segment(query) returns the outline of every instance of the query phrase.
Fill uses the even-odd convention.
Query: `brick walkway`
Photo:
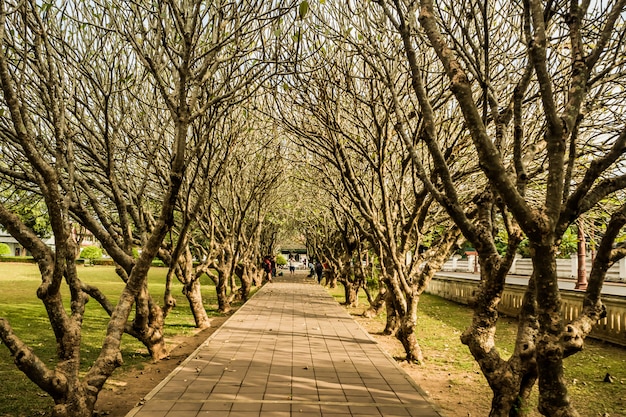
[[[227,417],[279,417],[296,416],[307,417],[324,416],[341,417],[406,416],[439,417],[439,412],[425,397],[420,389],[323,288],[297,273],[294,279],[287,275],[265,286],[230,318],[185,361],[147,396],[143,405],[132,410],[126,417],[189,417],[204,416]]]

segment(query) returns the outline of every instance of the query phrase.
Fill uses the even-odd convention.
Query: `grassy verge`
[[[0,317],[7,318],[19,337],[31,346],[35,353],[46,362],[54,363],[56,342],[50,327],[45,310],[36,296],[36,290],[40,283],[41,279],[36,265],[2,263],[0,269]],[[0,416],[48,415],[53,403],[50,397],[29,380],[15,365],[6,347],[0,345]],[[86,371],[99,353],[109,317],[96,302],[91,300],[86,307],[81,350],[81,363]],[[166,319],[166,339],[179,335],[191,335],[195,330],[194,321],[187,301],[181,291],[182,287],[177,281],[172,291],[177,300],[177,306]],[[123,282],[116,276],[113,266],[95,266],[88,268],[79,267],[79,273],[82,280],[98,287],[115,302],[123,288]],[[116,373],[132,368],[141,368],[143,363],[150,360],[145,347],[133,338],[125,335],[122,344],[122,353],[125,364]],[[149,290],[156,300],[161,300],[164,289],[166,268],[152,268],[149,275]],[[207,277],[202,286],[204,303],[209,316],[217,316],[217,300],[214,286]]]
[[[626,417],[626,348],[587,338],[584,350],[570,357],[565,360],[565,377],[568,383],[570,397],[581,416]],[[424,353],[428,365],[444,367],[450,374],[450,383],[469,384],[466,379],[456,381],[454,374],[479,370],[467,347],[461,344],[460,335],[471,322],[472,312],[468,307],[434,296],[426,294],[420,298],[417,336]],[[517,323],[515,319],[503,317],[499,322],[496,334],[496,344],[503,357],[508,358],[513,350],[517,328]],[[329,291],[339,302],[343,302],[344,290],[339,287]],[[530,409],[536,409],[537,393],[535,388]],[[607,373],[613,377],[613,383],[603,382]],[[364,308],[349,310],[354,314],[360,313]],[[367,305],[367,301],[364,297],[359,300],[361,305]],[[371,319],[384,322],[384,315]],[[529,416],[540,416],[534,410]],[[480,382],[486,384],[483,378]]]

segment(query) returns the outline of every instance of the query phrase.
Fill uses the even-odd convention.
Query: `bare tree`
[[[289,79],[294,84],[280,90],[279,104],[289,109],[289,115],[284,111],[283,122],[299,139],[300,147],[311,150],[311,163],[317,173],[316,179],[333,199],[332,203],[346,216],[355,216],[351,221],[369,242],[381,259],[382,279],[389,291],[398,320],[394,332],[405,348],[407,361],[420,362],[423,358],[415,333],[419,297],[434,274],[447,258],[459,235],[458,229],[453,226],[441,233],[430,251],[420,251],[428,221],[435,217],[425,215],[438,209],[428,190],[423,187],[404,144],[397,136],[392,99],[384,82],[378,78],[379,63],[370,60],[359,39],[368,22],[359,20],[357,28],[348,6],[320,6],[302,39],[302,51],[312,51],[323,38],[325,47],[318,54],[300,61],[300,71]],[[383,40],[380,46],[385,48],[385,59],[398,50],[394,43]],[[408,77],[397,71],[395,82],[401,85]]]
[[[221,184],[214,194],[201,220],[201,227],[210,231],[212,238],[209,259],[214,261],[211,266],[218,272],[216,280],[219,309],[225,312],[230,311],[230,303],[237,292],[234,282],[234,273],[244,254],[252,255],[252,249],[258,241],[259,228],[275,197],[275,191],[282,179],[282,171],[280,162],[277,158],[277,149],[274,138],[265,136],[261,128],[249,137],[246,146],[242,147],[236,156],[234,162],[225,173]],[[244,281],[243,297],[247,298],[251,282]],[[230,286],[231,297],[227,296],[227,286]]]
[[[86,375],[80,373],[80,343],[85,304],[88,299],[85,284],[79,280],[74,261],[77,251],[72,235],[71,208],[77,197],[76,190],[80,187],[77,172],[81,167],[75,156],[75,134],[69,121],[74,89],[78,87],[77,75],[71,71],[71,66],[65,66],[63,53],[76,33],[61,11],[50,5],[40,6],[33,2],[24,2],[17,4],[3,3],[1,32],[0,73],[5,104],[10,111],[3,124],[3,143],[10,148],[15,158],[23,162],[21,173],[17,172],[11,176],[25,182],[45,199],[56,243],[54,253],[47,247],[12,213],[2,206],[2,224],[31,252],[39,263],[42,279],[39,296],[45,306],[58,343],[57,360],[54,369],[42,362],[12,330],[6,321],[2,320],[2,339],[15,357],[17,365],[32,380],[51,395],[55,402],[54,416],[90,416],[99,391],[108,377],[121,362],[119,345],[130,310],[145,281],[147,271],[155,254],[154,247],[149,245],[136,262],[118,303],[112,311],[111,324],[99,358]],[[163,195],[163,208],[148,241],[155,245],[165,234],[177,192],[177,185],[174,180]],[[70,311],[66,310],[61,290],[64,282],[68,284],[71,296]],[[182,159],[172,162],[171,171],[174,177],[181,177],[183,168]]]
[[[198,329],[208,327],[210,322],[202,300],[200,278],[208,272],[211,264],[205,251],[199,243],[209,240],[196,226],[208,201],[219,186],[233,154],[243,139],[240,112],[226,106],[227,111],[218,117],[201,117],[198,121],[205,121],[194,126],[192,134],[205,137],[198,142],[199,146],[193,153],[197,158],[190,173],[186,178],[184,189],[178,204],[176,222],[168,238],[160,250],[159,256],[169,267],[166,282],[166,293],[163,298],[166,312],[177,304],[171,293],[171,285],[175,277],[183,286],[183,293],[187,298]]]
[[[54,416],[91,416],[97,395],[107,379],[122,362],[119,348],[124,331],[139,337],[157,359],[167,355],[163,334],[164,310],[149,296],[146,275],[171,227],[188,166],[204,147],[205,135],[192,135],[192,128],[208,127],[205,116],[220,118],[220,109],[238,105],[240,91],[250,94],[249,83],[267,72],[266,41],[273,36],[268,27],[282,12],[276,5],[248,4],[246,8],[230,5],[204,7],[201,2],[161,2],[149,4],[122,2],[114,5],[72,4],[59,11],[55,4],[29,2],[3,2],[0,17],[0,78],[6,115],[2,120],[2,145],[8,157],[0,170],[13,185],[41,195],[45,201],[57,246],[53,252],[3,204],[0,208],[0,223],[30,251],[41,266],[42,284],[38,293],[47,311],[58,343],[58,360],[53,368],[42,362],[12,330],[6,319],[0,320],[0,336],[15,358],[18,366],[55,400]],[[118,302],[114,305],[97,290],[80,281],[74,262],[78,250],[71,234],[73,218],[92,231],[119,266],[118,271],[126,283]],[[81,330],[88,293],[106,308],[111,317],[100,355],[85,374],[79,373]],[[70,310],[65,309],[61,290],[65,281],[71,297]],[[127,321],[134,306],[136,313],[131,323]],[[140,248],[137,260],[132,256],[133,248]]]
[[[494,392],[491,415],[517,415],[522,413],[518,400],[525,400],[538,375],[540,396],[539,411],[545,415],[578,416],[568,397],[563,371],[563,359],[581,349],[584,338],[603,313],[599,292],[606,265],[622,255],[612,245],[620,227],[621,206],[614,213],[603,242],[606,251],[602,267],[594,267],[594,291],[587,290],[583,313],[579,319],[568,323],[562,315],[559,290],[556,277],[556,255],[562,235],[575,219],[624,188],[625,180],[621,172],[623,164],[624,125],[620,115],[621,104],[610,100],[608,93],[620,82],[619,69],[623,66],[622,49],[624,1],[607,4],[542,2],[524,2],[523,7],[485,2],[463,2],[461,8],[446,3],[379,1],[380,6],[402,42],[412,76],[412,83],[424,120],[424,135],[433,163],[437,163],[441,139],[435,127],[442,110],[433,106],[433,96],[423,85],[434,74],[445,74],[484,173],[489,182],[488,199],[502,206],[500,212],[515,239],[519,239],[516,223],[529,239],[534,269],[520,318],[517,346],[512,358],[505,362],[494,347],[493,339],[502,274],[509,266],[489,255],[487,229],[476,229],[473,236],[458,216],[451,215],[479,250],[483,284],[476,301],[474,321],[463,337],[479,363]],[[437,54],[440,68],[426,67],[420,57]],[[445,182],[448,168],[439,163],[438,179]],[[455,183],[450,183],[446,198],[453,195]]]

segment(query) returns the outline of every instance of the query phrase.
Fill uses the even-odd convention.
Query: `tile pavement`
[[[142,405],[132,410],[126,417],[286,417],[290,416],[311,417],[438,417],[443,416],[426,398],[422,391],[324,289],[298,272],[293,276],[281,277],[261,289],[173,372],[146,396]]]

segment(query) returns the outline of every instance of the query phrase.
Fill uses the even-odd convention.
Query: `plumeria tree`
[[[429,222],[440,220],[434,213],[443,213],[422,183],[404,142],[398,138],[393,106],[388,105],[394,99],[378,74],[385,62],[371,60],[362,40],[369,22],[359,20],[356,25],[349,5],[344,6],[328,4],[312,10],[301,39],[302,58],[299,62],[300,70],[277,86],[278,104],[284,126],[292,132],[300,148],[305,150],[303,159],[311,165],[317,183],[332,200],[333,210],[351,219],[349,224],[358,229],[359,236],[367,240],[380,259],[381,275],[390,295],[389,304],[398,319],[390,329],[404,345],[407,361],[419,362],[424,359],[415,334],[419,298],[433,275],[448,257],[459,235],[459,230],[450,223],[434,241],[429,252],[420,250]],[[391,39],[371,36],[371,40],[382,39],[378,45],[386,57],[396,54],[399,48]],[[398,84],[408,81],[406,74],[396,70],[393,75]],[[350,255],[350,242],[345,240],[344,252]],[[335,222],[342,229],[345,223]]]
[[[465,139],[471,142],[487,185],[477,213],[499,206],[499,220],[509,232],[509,245],[521,239],[520,231],[527,237],[534,269],[522,308],[516,350],[510,359],[503,358],[494,346],[495,326],[503,279],[510,262],[497,258],[491,244],[495,222],[483,222],[481,228],[471,229],[461,216],[450,215],[477,248],[481,267],[482,286],[476,299],[474,321],[461,338],[474,355],[494,392],[491,416],[523,415],[523,404],[536,380],[539,387],[539,412],[551,416],[578,416],[575,407],[569,402],[562,361],[582,348],[586,336],[603,313],[600,291],[606,267],[624,254],[614,241],[621,228],[624,206],[614,206],[601,244],[604,254],[596,257],[581,316],[569,322],[562,313],[555,263],[562,236],[578,217],[610,198],[619,198],[626,183],[623,173],[624,126],[620,98],[623,61],[624,3],[562,2],[525,1],[521,4],[477,2],[452,3],[381,1],[373,9],[384,15],[403,47],[419,114],[423,119],[423,138],[446,194],[439,200],[454,214],[453,198],[460,186],[448,180],[450,169],[439,156],[446,140],[436,126],[452,109],[459,114]],[[445,75],[445,84],[455,98],[451,108],[437,107],[438,96],[427,88],[430,79]],[[413,158],[418,167],[424,160]]]
[[[13,210],[10,199],[1,199],[0,222],[36,259],[43,279],[38,294],[47,312],[57,343],[57,359],[50,363],[42,361],[4,319],[0,319],[0,338],[11,352],[19,368],[55,400],[54,416],[91,416],[100,389],[122,361],[120,346],[123,333],[130,333],[144,343],[155,360],[168,355],[163,334],[165,311],[148,293],[147,273],[170,231],[190,167],[199,167],[209,134],[201,130],[215,127],[227,108],[236,106],[250,94],[250,85],[268,71],[267,38],[275,39],[270,24],[290,7],[276,4],[205,4],[199,1],[167,1],[148,4],[125,2],[55,4],[27,1],[2,3],[0,14],[0,86],[3,92],[0,137],[3,154],[0,170],[3,183],[42,197],[56,244],[53,250]],[[74,232],[76,220],[90,231],[116,263],[118,272],[123,281],[123,290],[116,304],[79,278],[75,263],[78,247]],[[93,296],[111,316],[99,355],[87,370],[81,368],[81,334],[87,300]]]

